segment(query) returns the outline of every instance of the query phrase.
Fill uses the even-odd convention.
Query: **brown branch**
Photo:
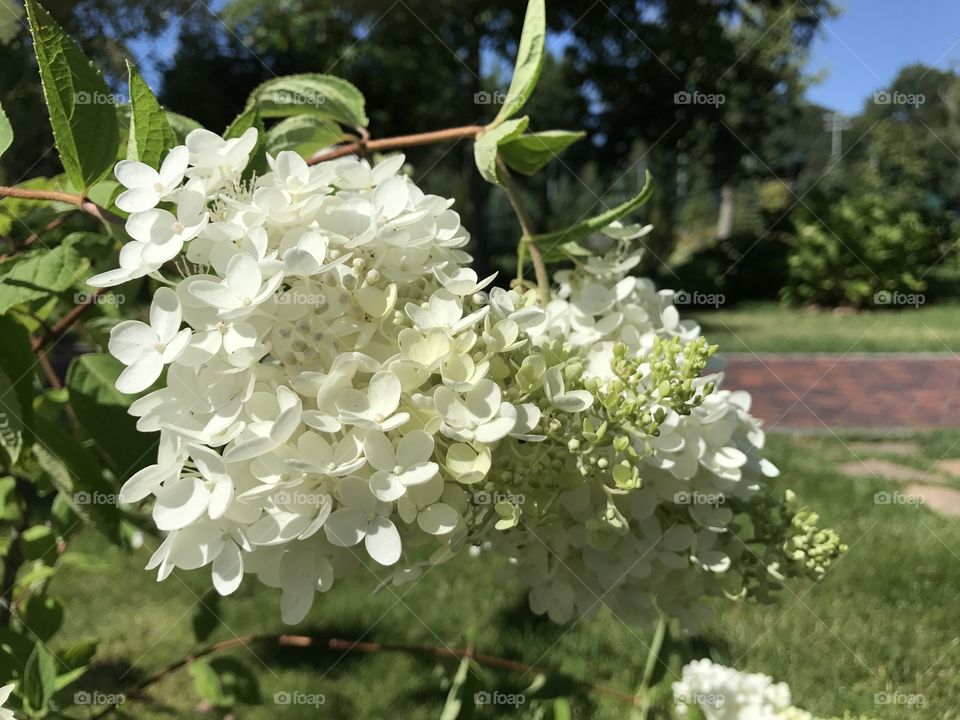
[[[480,664],[508,671],[549,675],[551,671],[545,668],[526,664],[505,658],[476,652],[471,642],[467,648],[454,648],[398,643],[382,643],[299,635],[274,635],[268,634],[238,637],[207,646],[169,665],[146,678],[123,694],[124,698],[139,697],[151,686],[194,661],[215,653],[263,642],[275,643],[281,646],[302,648],[321,647],[332,650],[370,654],[381,652],[394,652],[415,655],[422,655],[445,659],[462,659],[466,657]],[[625,693],[603,686],[587,683],[581,683],[587,690],[635,705],[638,699],[636,695]],[[98,720],[116,710],[118,706],[108,706],[91,716],[91,720]]]
[[[96,303],[98,298],[106,291],[106,288],[97,288],[91,293],[87,294],[85,298],[68,312],[57,322],[50,328],[48,332],[39,338],[34,339],[32,345],[34,352],[38,352],[53,340],[70,329],[83,313],[91,306]]]
[[[124,225],[124,220],[108,210],[98,205],[84,196],[60,191],[36,190],[7,186],[0,186],[0,196],[7,197],[13,197],[21,199],[54,202],[60,202],[73,205],[79,209],[102,221]]]
[[[464,138],[473,137],[483,130],[485,126],[477,125],[470,125],[423,133],[372,140],[365,138],[358,142],[343,145],[331,150],[313,156],[306,161],[311,165],[362,152],[373,152],[439,143]]]

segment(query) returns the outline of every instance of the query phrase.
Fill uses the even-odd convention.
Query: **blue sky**
[[[902,66],[917,62],[948,68],[953,64],[960,67],[960,0],[845,0],[840,0],[843,14],[829,22],[812,49],[808,72],[826,71],[825,81],[807,91],[810,100],[848,114],[858,113],[866,98],[876,90],[886,88]]]

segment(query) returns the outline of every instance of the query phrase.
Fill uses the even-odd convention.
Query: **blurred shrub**
[[[951,223],[943,214],[941,223],[932,222],[922,203],[908,200],[905,196],[869,191],[861,194],[842,197],[815,211],[798,212],[794,218],[795,232],[788,259],[788,278],[782,296],[789,303],[861,307],[873,305],[876,293],[920,293],[927,290],[927,274],[950,250],[941,248],[941,236]]]

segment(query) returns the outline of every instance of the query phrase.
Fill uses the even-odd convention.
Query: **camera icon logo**
[[[273,700],[274,704],[279,705],[290,705],[292,701],[292,695],[288,692],[282,691],[278,691],[274,693]]]

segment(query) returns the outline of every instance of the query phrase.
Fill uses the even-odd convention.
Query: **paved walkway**
[[[912,354],[885,353],[852,355],[786,354],[725,354],[727,369],[723,387],[748,390],[753,396],[753,414],[763,418],[767,429],[824,430],[828,427],[875,429],[896,429],[960,427],[960,356],[949,354]]]

